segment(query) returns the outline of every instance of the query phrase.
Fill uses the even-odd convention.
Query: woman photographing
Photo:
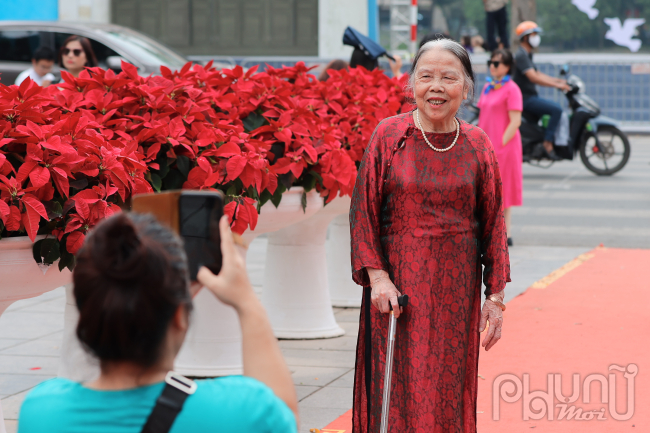
[[[354,390],[353,429],[356,433],[377,432],[380,426],[389,302],[398,318],[392,392],[388,422],[390,432],[476,432],[477,373],[480,335],[489,319],[489,328],[482,344],[488,351],[501,337],[503,290],[510,278],[505,226],[502,211],[502,189],[497,160],[489,140],[483,131],[457,119],[456,113],[473,88],[473,72],[468,54],[460,44],[448,39],[438,39],[426,43],[420,48],[412,64],[410,82],[417,107],[414,111],[386,119],[378,125],[365,152],[359,171],[350,210],[353,280],[364,287],[361,311]],[[401,313],[396,298],[404,293],[410,296],[409,308]],[[485,282],[487,299],[481,308],[481,281]]]
[[[522,93],[518,86],[511,79],[510,72],[514,62],[512,54],[507,49],[497,49],[492,54],[491,59],[488,63],[490,73],[477,105],[480,109],[478,126],[485,131],[491,141],[498,160],[503,187],[503,200],[505,224],[508,235],[508,246],[512,246],[513,242],[511,236],[511,206],[521,206],[523,191],[522,156],[522,143],[519,128],[521,121],[523,105]]]
[[[187,332],[192,308],[192,295],[201,285],[237,311],[242,329],[244,375],[197,381],[196,391],[187,397],[171,428],[171,433],[246,432],[296,432],[297,400],[295,390],[265,312],[249,284],[243,258],[236,251],[226,216],[220,221],[223,261],[222,271],[216,276],[203,266],[198,275],[199,285],[190,286],[187,260],[181,239],[148,215],[119,213],[96,226],[77,255],[77,263],[73,273],[74,293],[80,315],[76,333],[82,344],[100,360],[101,374],[97,380],[87,383],[77,383],[60,377],[41,383],[28,394],[22,406],[19,418],[19,433],[109,432],[114,433],[140,433],[166,386],[164,381],[182,345]]]

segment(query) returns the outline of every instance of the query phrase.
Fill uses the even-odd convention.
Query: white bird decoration
[[[570,2],[578,8],[581,11],[587,14],[591,20],[595,19],[599,14],[599,10],[593,7],[597,0],[573,0]]]
[[[610,28],[605,35],[605,38],[612,41],[618,45],[628,47],[632,52],[636,52],[640,49],[642,42],[638,39],[633,39],[637,27],[645,23],[645,19],[639,18],[630,18],[626,19],[622,26],[619,18],[604,18],[604,21]]]

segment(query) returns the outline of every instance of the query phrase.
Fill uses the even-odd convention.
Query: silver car
[[[188,60],[169,48],[143,34],[128,28],[111,24],[16,21],[2,21],[0,25],[0,82],[6,85],[12,85],[19,73],[31,67],[32,54],[39,46],[48,46],[58,53],[63,42],[71,35],[85,36],[90,40],[100,67],[119,71],[122,59],[136,66],[141,75],[160,74],[160,66],[164,65],[172,70],[179,70]],[[58,79],[60,75],[60,65],[55,65],[53,73]]]

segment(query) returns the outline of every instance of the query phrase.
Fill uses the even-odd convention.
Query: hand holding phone
[[[198,272],[198,282],[208,289],[222,302],[239,310],[251,299],[256,298],[246,271],[245,260],[238,250],[230,230],[227,217],[223,216],[219,224],[221,239],[222,265],[220,273],[216,275],[210,271],[207,267],[201,267]]]
[[[215,274],[219,273],[222,265],[221,240],[219,221],[223,215],[224,197],[220,191],[198,191],[185,190],[181,191],[169,191],[161,193],[135,195],[132,200],[132,210],[136,212],[153,214],[159,222],[169,227],[183,238],[188,261],[190,280],[196,281],[198,271],[201,266],[206,266]]]

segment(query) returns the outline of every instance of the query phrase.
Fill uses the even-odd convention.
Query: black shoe
[[[549,151],[551,152],[545,151],[545,157],[553,161],[558,161],[563,159],[562,157],[558,156],[554,150]]]
[[[507,245],[510,246],[508,247],[513,246],[513,242],[512,238],[508,237],[507,240]]]

